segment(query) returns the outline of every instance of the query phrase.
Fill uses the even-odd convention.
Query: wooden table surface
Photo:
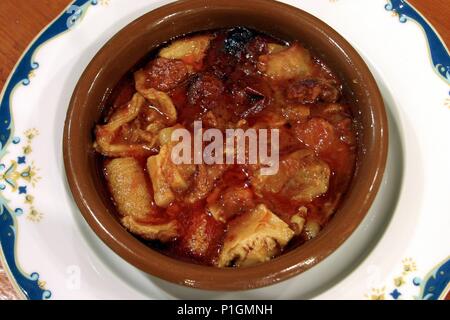
[[[2,88],[9,74],[19,58],[28,45],[40,31],[71,3],[72,0],[0,0],[0,88]],[[440,34],[449,48],[450,44],[450,9],[449,0],[409,0],[434,26]],[[0,299],[16,299],[17,296],[0,264]]]

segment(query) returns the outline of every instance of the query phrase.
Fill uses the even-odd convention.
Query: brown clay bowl
[[[168,5],[146,14],[120,31],[100,50],[85,70],[78,83],[72,97],[67,115],[63,140],[65,167],[69,184],[75,201],[84,217],[93,230],[108,246],[129,263],[150,274],[175,283],[197,288],[213,290],[242,290],[270,285],[294,276],[314,266],[333,252],[350,236],[364,218],[376,195],[383,175],[387,155],[388,135],[387,119],[381,95],[373,77],[362,59],[344,38],[320,20],[296,8],[270,0],[185,0]],[[343,202],[333,218],[315,239],[266,263],[251,267],[221,269],[182,262],[166,256],[148,247],[124,229],[117,220],[117,213],[103,180],[92,146],[93,140],[92,132],[96,123],[100,118],[105,98],[122,76],[155,47],[173,37],[196,31],[234,26],[246,26],[288,41],[298,39],[326,62],[344,82],[344,90],[352,105],[354,116],[359,125],[359,146],[356,172]]]

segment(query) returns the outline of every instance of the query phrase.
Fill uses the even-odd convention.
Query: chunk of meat
[[[153,88],[157,90],[166,92],[171,90],[187,79],[191,72],[187,65],[182,61],[162,58],[158,58],[151,61],[146,67],[135,72],[136,91],[142,91],[146,89]]]
[[[279,193],[292,200],[300,202],[310,202],[316,197],[321,195],[328,191],[330,172],[328,164],[316,157],[312,151],[304,149],[294,152],[283,158],[280,162],[278,174],[262,176],[258,170],[251,181],[253,186],[257,194],[263,196],[265,192],[274,194]]]
[[[164,48],[159,52],[159,56],[163,58],[172,59],[178,59],[182,60],[186,63],[191,64],[199,64],[203,59],[213,37],[209,35],[200,35],[192,37],[174,41],[168,46]]]
[[[230,223],[219,258],[218,263],[218,267],[236,266],[236,267],[253,265],[270,260],[271,258],[280,253],[293,236],[294,232],[289,228],[287,224],[270,211],[265,205],[261,204],[256,207],[253,211],[238,217]]]
[[[168,222],[159,224],[153,224],[145,223],[141,222],[130,216],[127,216],[121,219],[122,225],[132,233],[137,235],[146,240],[158,240],[162,242],[168,242],[175,239],[179,236],[178,229],[178,224],[176,220],[172,220]]]
[[[199,105],[206,109],[210,109],[214,107],[223,100],[224,86],[222,81],[212,74],[208,73],[198,75],[191,84],[188,91],[188,100],[191,105]]]
[[[138,93],[136,93],[128,104],[118,109],[110,118],[108,123],[104,125],[98,125],[95,132],[96,138],[94,145],[95,150],[105,156],[114,157],[143,156],[147,156],[152,153],[152,149],[154,146],[154,141],[151,139],[143,139],[144,143],[125,143],[123,142],[115,143],[115,140],[119,134],[121,129],[137,118],[145,104],[145,99]],[[143,132],[138,130],[137,133],[140,134]]]
[[[162,143],[159,154],[148,158],[147,162],[147,166],[153,187],[155,203],[160,207],[167,208],[175,199],[177,194],[181,193],[189,188],[190,184],[190,178],[195,172],[195,165],[185,164],[175,165],[171,158],[172,149],[174,144],[170,140],[170,136],[174,129],[181,126],[177,126],[172,128],[167,128],[161,131],[159,137],[161,145]]]
[[[202,210],[199,210],[192,213],[189,223],[184,233],[181,243],[182,250],[192,257],[203,259],[216,256],[224,233],[224,226],[220,223],[216,221]]]
[[[222,191],[220,189],[217,191],[222,193],[216,201],[212,201],[208,206],[208,210],[216,220],[225,223],[230,219],[237,215],[243,214],[244,213],[255,207],[252,190],[247,187],[231,186]]]
[[[311,75],[313,68],[311,57],[308,51],[297,43],[283,50],[273,52],[275,53],[260,56],[259,59],[258,69],[267,76],[276,80],[286,80],[301,77],[305,77]]]
[[[133,233],[145,239],[152,240],[159,240],[165,242],[177,237],[178,233],[177,223],[175,220],[163,222],[158,222],[157,219],[153,219],[157,213],[151,195],[151,191],[146,179],[144,170],[136,159],[130,157],[128,158],[117,158],[110,161],[105,168],[108,184],[119,212],[122,216],[121,221],[124,227]],[[156,221],[153,223],[148,223],[152,220]]]
[[[318,102],[324,102],[333,103],[339,100],[341,93],[339,88],[336,82],[331,80],[318,79],[312,78],[293,81],[287,88],[286,91],[287,98],[298,103],[305,104],[310,104]]]

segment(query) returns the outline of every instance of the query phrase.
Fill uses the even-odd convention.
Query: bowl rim
[[[184,262],[166,256],[148,247],[122,228],[118,222],[107,221],[103,218],[98,216],[99,207],[86,199],[83,185],[78,176],[79,172],[73,159],[73,131],[76,126],[76,113],[85,94],[82,89],[80,84],[94,65],[98,64],[101,56],[110,48],[112,43],[121,35],[125,34],[130,27],[144,23],[149,18],[184,5],[201,4],[209,8],[226,1],[181,0],[158,8],[143,15],[130,23],[115,34],[110,39],[97,53],[83,72],[76,86],[69,104],[64,129],[63,142],[63,154],[65,170],[69,187],[76,204],[90,227],[105,244],[126,261],[145,272],[152,275],[174,283],[196,288],[211,290],[222,290],[226,291],[251,289],[266,286],[285,280],[305,271],[320,262],[340,247],[350,236],[360,224],[366,215],[376,195],[381,183],[387,160],[388,144],[388,131],[387,118],[382,97],[374,78],[364,61],[354,48],[339,34],[324,22],[304,11],[286,4],[270,0],[247,0],[244,5],[249,6],[256,4],[269,4],[283,10],[287,10],[306,19],[307,23],[319,28],[328,37],[337,43],[353,65],[355,69],[362,73],[366,81],[367,91],[371,93],[374,107],[370,111],[376,110],[380,131],[374,133],[374,141],[378,142],[377,152],[374,156],[375,169],[370,176],[368,183],[369,191],[361,203],[359,211],[351,227],[332,243],[327,244],[313,259],[304,259],[288,265],[282,261],[298,250],[293,250],[269,261],[255,266],[238,268],[216,268]],[[318,237],[305,243],[301,248],[310,247],[320,239],[325,238],[325,228]],[[238,0],[229,0],[226,2],[235,2]],[[327,227],[333,222],[332,218]]]

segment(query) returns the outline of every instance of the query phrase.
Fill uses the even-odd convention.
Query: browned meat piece
[[[295,81],[290,84],[286,90],[287,98],[298,103],[307,104],[319,102],[323,102],[334,103],[339,99],[341,94],[336,82],[330,80],[316,79],[309,78]]]
[[[198,76],[192,83],[189,88],[188,93],[188,100],[190,104],[195,105],[199,105],[206,109],[210,109],[217,105],[223,98],[224,86],[221,80],[212,74],[206,73]]]
[[[182,61],[163,58],[158,58],[151,61],[145,68],[140,70],[135,73],[136,86],[138,91],[143,88],[147,89],[152,88],[162,91],[168,91],[174,88],[189,77],[190,71],[186,64]]]

